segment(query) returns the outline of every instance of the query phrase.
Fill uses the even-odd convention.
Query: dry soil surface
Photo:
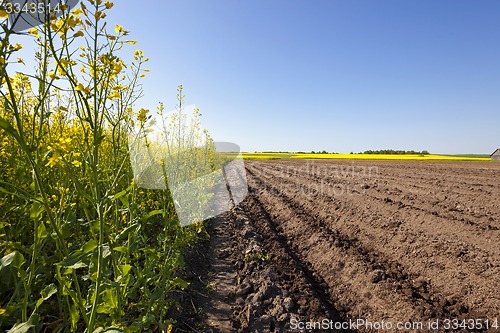
[[[395,329],[398,323],[423,324],[405,331],[429,331],[429,322],[440,319],[439,331],[444,331],[445,319],[482,319],[483,331],[500,331],[484,327],[485,320],[500,319],[500,163],[488,162],[353,161],[314,160],[246,161],[249,196],[236,208],[212,221],[208,260],[211,274],[207,276],[210,292],[204,303],[206,331],[223,332],[273,332],[328,331],[324,329],[298,329],[299,322],[306,324],[328,320],[330,327],[362,319],[367,323],[350,327],[352,331],[369,332],[376,330],[366,325],[384,322]],[[451,331],[481,331],[477,322],[470,328],[459,328]]]

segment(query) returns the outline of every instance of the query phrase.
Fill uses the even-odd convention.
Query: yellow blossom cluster
[[[10,140],[8,136],[3,136],[2,140],[0,142],[0,158],[5,159],[7,159],[12,156],[11,151],[10,153],[9,148]],[[2,135],[5,135],[3,132]]]
[[[145,123],[147,120],[147,118],[149,111],[148,109],[141,108],[138,113],[137,118],[141,123]]]

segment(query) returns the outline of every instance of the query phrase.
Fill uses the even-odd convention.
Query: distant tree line
[[[310,152],[309,153],[300,151],[296,153],[299,154],[339,154],[336,152],[328,152],[324,150],[320,151],[314,151],[314,150]]]
[[[385,150],[368,150],[363,152],[363,154],[394,154],[399,155],[410,154],[429,155],[429,152],[426,150],[419,151],[409,150],[399,150],[387,149]]]

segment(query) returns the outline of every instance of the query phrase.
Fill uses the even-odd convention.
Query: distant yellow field
[[[257,153],[246,152],[242,153],[244,160],[267,160],[288,158],[299,159],[349,159],[372,160],[437,160],[460,161],[490,161],[490,158],[482,157],[465,157],[455,156],[435,155],[431,154],[427,155],[413,154],[338,154],[312,154],[274,153]]]

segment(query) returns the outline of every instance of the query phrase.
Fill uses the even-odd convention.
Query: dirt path
[[[230,255],[232,248],[238,248],[238,244],[234,241],[234,221],[229,218],[216,218],[211,223],[209,230],[211,236],[208,256],[210,261],[210,270],[208,275],[209,281],[208,289],[210,298],[203,308],[206,315],[206,325],[211,328],[214,332],[229,332],[236,331],[234,325],[238,324],[233,318],[234,295],[236,283],[236,270],[232,259]]]
[[[342,320],[339,314],[330,301],[325,289],[325,282],[314,276],[281,236],[260,203],[251,195],[245,202],[233,211],[212,221],[210,229],[211,236],[209,258],[211,263],[209,277],[210,301],[205,304],[204,309],[206,316],[205,324],[208,332],[285,332],[291,320],[297,320],[305,314],[316,320],[327,318]]]
[[[204,309],[207,314],[206,324],[216,332],[245,332],[326,331],[322,329],[312,330],[291,330],[296,322],[317,322],[326,319],[339,323],[361,318],[367,321],[398,323],[426,323],[436,319],[463,319],[500,320],[500,168],[500,163],[440,163],[365,161],[254,161],[246,164],[250,194],[237,208],[214,221],[211,233],[210,271],[211,301]],[[365,332],[374,331],[362,326],[356,331]],[[483,329],[471,331],[496,331]]]

